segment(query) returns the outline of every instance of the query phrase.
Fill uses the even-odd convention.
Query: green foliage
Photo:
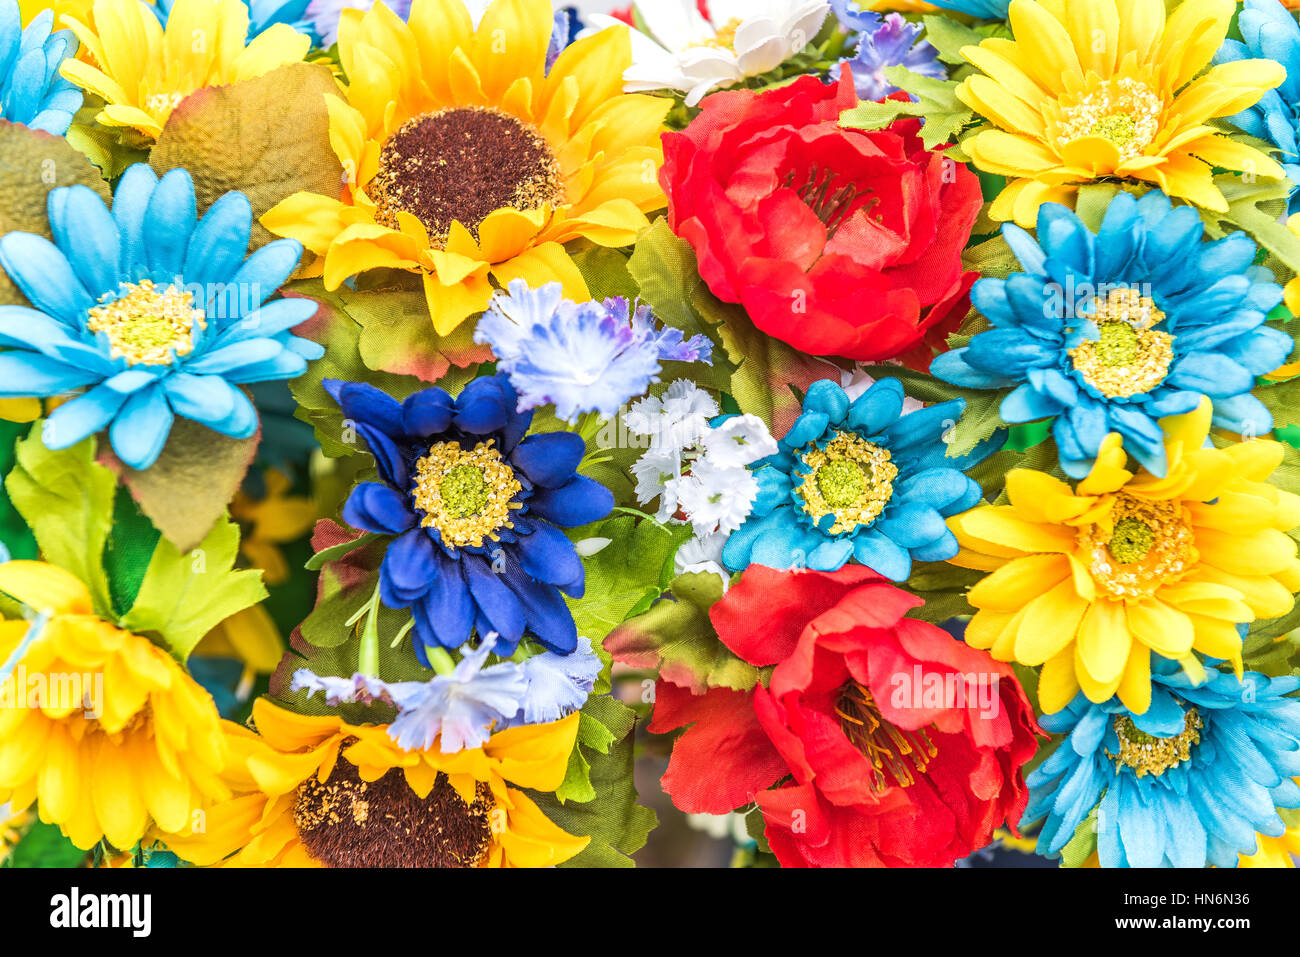
[[[63,835],[59,827],[36,820],[26,827],[18,843],[0,865],[0,867],[25,868],[74,868],[80,866],[87,857],[87,852],[81,850]]]
[[[237,570],[233,567],[238,553],[239,527],[224,518],[214,526],[197,548],[185,554],[164,537],[159,540],[130,611],[121,620],[122,626],[137,633],[152,634],[182,663],[207,632],[232,615],[261,601],[267,595],[259,571]]]
[[[916,101],[904,100],[866,101],[841,114],[840,125],[852,128],[873,130],[885,128],[901,117],[918,117],[926,120],[920,134],[926,148],[933,149],[955,141],[976,122],[975,114],[956,97],[959,80],[941,80],[923,76],[899,65],[885,68],[882,73],[890,83],[916,97]]]

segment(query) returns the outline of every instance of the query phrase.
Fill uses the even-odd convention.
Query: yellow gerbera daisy
[[[1166,478],[1128,470],[1119,434],[1106,438],[1093,471],[1074,489],[1047,474],[1021,469],[1007,473],[1009,505],[980,507],[947,520],[963,549],[952,563],[993,572],[969,590],[969,601],[978,611],[967,628],[966,641],[1002,660],[1042,667],[1039,684],[1040,706],[1048,714],[1066,707],[1080,689],[1095,703],[1116,696],[1134,713],[1144,713],[1150,704],[1150,653],[1179,661],[1195,679],[1204,672],[1194,652],[1231,662],[1241,675],[1243,644],[1236,625],[1288,614],[1300,585],[1300,561],[1287,531],[1300,524],[1300,497],[1265,483],[1284,457],[1280,444],[1262,440],[1238,443],[1223,449],[1205,448],[1212,415],[1209,399],[1191,414],[1162,420],[1169,466]]]
[[[39,562],[13,561],[0,565],[0,590],[38,613],[34,621],[0,621],[0,694],[12,697],[0,710],[0,802],[10,801],[16,811],[38,802],[40,820],[58,825],[75,846],[87,850],[103,839],[119,850],[132,848],[154,824],[172,831],[190,826],[193,814],[209,801],[227,798],[230,792],[219,778],[228,752],[214,701],[166,652],[145,638],[120,629],[94,615],[87,587],[63,569]]]
[[[1271,60],[1241,60],[1213,67],[1198,78],[1226,37],[1236,6],[1233,0],[1185,0],[1166,18],[1165,0],[1011,0],[1009,19],[1016,40],[992,38],[961,51],[982,73],[966,78],[956,89],[960,100],[994,126],[978,133],[964,145],[977,168],[1012,179],[990,207],[991,218],[1033,227],[1041,204],[1052,201],[1072,206],[1079,185],[1112,177],[1150,182],[1168,194],[1214,211],[1227,212],[1227,202],[1212,180],[1212,167],[1282,179],[1285,171],[1264,153],[1229,139],[1206,121],[1240,113],[1285,79],[1285,67]]]
[[[133,128],[150,139],[157,138],[173,108],[188,95],[201,88],[229,84],[261,76],[278,67],[303,60],[310,48],[310,38],[285,24],[277,24],[247,43],[249,12],[242,0],[178,0],[171,9],[165,31],[148,3],[137,0],[94,0],[92,8],[93,26],[71,15],[63,18],[93,59],[93,64],[71,59],[60,68],[64,78],[104,99],[108,103],[95,119],[103,125]]]
[[[435,331],[444,336],[489,304],[493,286],[521,277],[534,286],[559,280],[570,298],[588,299],[585,283],[562,244],[582,237],[604,247],[628,245],[647,224],[646,213],[666,204],[657,180],[662,158],[659,134],[669,100],[621,92],[621,74],[632,62],[627,28],[602,30],[569,46],[547,72],[546,53],[554,18],[547,0],[495,0],[475,29],[462,0],[413,0],[408,25],[382,4],[340,21],[339,54],[349,82],[345,98],[327,96],[333,148],[349,177],[339,198],[304,192],[286,198],[260,220],[272,233],[297,239],[324,259],[318,265],[330,290],[361,271],[385,266],[421,273]]]
[[[1261,834],[1257,835],[1258,849],[1254,855],[1240,855],[1238,866],[1248,868],[1295,868],[1295,856],[1300,856],[1300,827],[1288,827],[1283,835],[1276,837]]]
[[[255,702],[252,716],[258,734],[243,733],[232,742],[237,754],[227,778],[238,796],[208,811],[203,832],[160,835],[170,849],[195,864],[256,867],[347,866],[457,867],[550,866],[571,858],[585,847],[589,839],[570,835],[551,822],[517,786],[551,792],[562,783],[577,733],[578,714],[550,724],[526,726],[498,732],[483,747],[452,753],[402,750],[389,736],[387,726],[346,724],[339,716],[306,716],[285,710],[262,698]]]

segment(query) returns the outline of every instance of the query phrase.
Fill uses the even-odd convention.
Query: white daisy
[[[769,72],[798,53],[815,37],[831,8],[828,0],[709,0],[707,19],[698,12],[696,0],[648,0],[634,4],[637,15],[649,34],[631,30],[633,65],[624,72],[625,92],[671,89],[686,94],[686,103],[694,107],[708,92]],[[612,17],[594,15],[587,19],[598,30],[617,23]]]
[[[749,515],[758,493],[757,483],[752,472],[743,466],[718,466],[706,458],[693,463],[689,474],[666,483],[666,492],[677,500],[680,509],[692,524],[697,537],[717,532],[732,532],[738,529]]]
[[[724,594],[730,582],[730,575],[723,567],[721,557],[723,547],[730,536],[727,532],[715,532],[707,535],[693,537],[681,545],[675,555],[674,563],[676,575],[692,573],[713,573],[722,579]]]

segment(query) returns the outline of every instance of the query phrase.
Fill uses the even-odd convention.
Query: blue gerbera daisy
[[[1236,867],[1239,854],[1254,854],[1258,835],[1281,836],[1286,827],[1277,809],[1300,809],[1300,789],[1293,779],[1300,774],[1300,700],[1288,696],[1300,687],[1300,677],[1272,678],[1250,671],[1241,678],[1213,670],[1204,684],[1194,685],[1178,663],[1157,657],[1152,660],[1152,705],[1140,716],[1127,711],[1116,699],[1095,705],[1080,694],[1067,709],[1041,719],[1043,729],[1066,738],[1027,779],[1032,792],[1022,825],[1042,820],[1037,852],[1055,858],[1096,808],[1097,851],[1103,867]]]
[[[476,628],[479,635],[498,632],[497,654],[513,655],[525,630],[549,650],[568,655],[577,647],[576,627],[561,593],[581,598],[585,579],[583,566],[570,540],[557,527],[578,527],[605,517],[613,506],[613,496],[604,486],[575,472],[585,452],[585,442],[573,432],[550,432],[525,437],[533,414],[517,412],[517,395],[504,374],[473,380],[455,400],[439,387],[420,391],[400,403],[371,385],[328,380],[324,383],[374,455],[382,481],[358,484],[344,507],[343,518],[355,528],[393,536],[380,569],[380,598],[388,608],[412,608],[417,652],[427,665],[425,646],[455,649],[465,643]]]
[[[296,266],[303,248],[296,240],[276,240],[247,256],[252,220],[250,201],[240,192],[226,193],[199,219],[193,183],[187,171],[175,169],[160,178],[144,163],[128,168],[116,190],[111,214],[94,190],[81,185],[50,190],[47,206],[53,240],[17,231],[0,237],[0,264],[33,306],[0,306],[0,362],[0,397],[48,397],[90,387],[52,412],[42,433],[48,448],[65,448],[108,426],[111,445],[124,463],[139,470],[154,464],[166,441],[176,414],[229,436],[246,439],[257,431],[258,417],[253,404],[239,385],[300,376],[323,349],[289,331],[313,315],[318,305],[307,299],[270,299]]]
[[[77,51],[77,43],[70,30],[52,31],[54,13],[43,9],[24,30],[21,24],[20,10],[16,0],[0,0],[0,118],[59,136],[66,133],[73,117],[83,102],[83,92],[59,74],[60,65]]]
[[[1292,185],[1290,212],[1300,212],[1300,28],[1291,12],[1277,0],[1246,0],[1238,22],[1244,42],[1227,39],[1213,59],[1216,64],[1248,59],[1272,59],[1285,67],[1287,76],[1280,87],[1266,91],[1251,108],[1233,117],[1231,121],[1247,132],[1276,146],[1282,153],[1280,160]]]
[[[1153,191],[1139,199],[1122,192],[1112,202],[1096,235],[1066,207],[1046,203],[1039,212],[1038,239],[1009,223],[1003,233],[1025,270],[1006,279],[981,279],[972,290],[972,302],[994,327],[975,336],[969,345],[937,357],[930,370],[939,379],[970,388],[1016,388],[1001,402],[1001,417],[1010,424],[1055,418],[1053,430],[1063,470],[1076,479],[1088,475],[1105,435],[1118,431],[1129,451],[1154,475],[1166,474],[1165,449],[1159,418],[1192,412],[1205,394],[1213,400],[1215,426],[1237,433],[1262,436],[1274,427],[1270,411],[1251,393],[1256,377],[1280,367],[1292,350],[1291,337],[1265,325],[1266,315],[1282,300],[1282,291],[1266,268],[1253,266],[1257,246],[1242,232],[1215,242],[1203,241],[1203,220],[1191,207],[1173,208],[1167,195]]]
[[[827,379],[814,383],[805,396],[802,414],[779,444],[779,452],[752,465],[759,490],[751,514],[725,545],[721,556],[726,567],[738,572],[752,563],[780,569],[806,567],[821,571],[836,571],[851,558],[898,582],[909,578],[912,561],[944,561],[958,554],[957,543],[944,518],[970,509],[981,500],[981,488],[963,472],[993,451],[989,442],[970,456],[949,458],[942,437],[964,413],[964,400],[955,399],[903,415],[904,391],[898,379],[881,379],[853,402],[839,385]]]

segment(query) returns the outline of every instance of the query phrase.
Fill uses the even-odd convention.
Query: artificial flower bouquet
[[[1280,0],[858,0],[654,0],[599,14],[532,0],[0,0],[0,856],[9,866],[278,867],[618,866],[700,859],[670,848],[683,840],[740,865],[946,867],[1003,852],[1073,866],[1289,866],[1300,849],[1300,370],[1294,338],[1300,283],[1300,24]]]

